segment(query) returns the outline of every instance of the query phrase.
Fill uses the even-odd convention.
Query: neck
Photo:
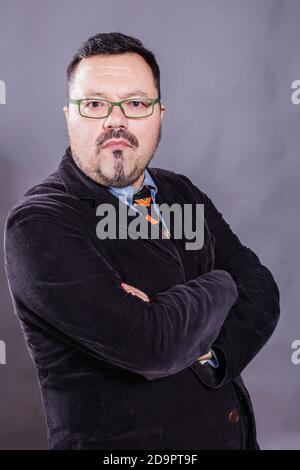
[[[142,174],[132,185],[137,192],[141,186],[143,182],[145,177],[145,173],[143,172]]]

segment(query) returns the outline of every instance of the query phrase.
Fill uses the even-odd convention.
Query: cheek
[[[151,149],[153,146],[155,142],[157,137],[158,129],[156,129],[156,126],[150,126],[149,125],[142,127],[144,126],[137,127],[134,129],[128,129],[129,132],[136,137],[139,143],[139,148],[146,149]]]
[[[97,133],[97,130],[95,126],[89,125],[89,123],[85,123],[78,119],[74,119],[69,125],[69,131],[70,137],[74,140],[76,140],[76,143],[80,145],[81,141],[85,146],[88,141],[90,146],[91,145],[95,145],[94,144],[96,140],[99,135],[99,130]]]
[[[148,132],[145,138],[147,143],[147,150],[152,151],[156,145],[158,134],[158,129],[152,128],[151,131]]]

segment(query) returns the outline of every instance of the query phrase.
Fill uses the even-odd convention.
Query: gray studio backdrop
[[[292,360],[292,343],[300,339],[299,316],[299,181],[300,105],[292,103],[292,83],[300,78],[300,0],[152,0],[68,1],[0,0],[0,203],[1,237],[7,212],[26,190],[55,170],[67,145],[67,136],[62,108],[65,102],[65,70],[68,62],[81,42],[97,32],[117,31],[138,37],[155,53],[161,68],[162,82],[162,100],[166,107],[160,146],[150,165],[169,169],[186,174],[196,185],[210,196],[223,216],[244,243],[256,252],[264,264],[269,267],[279,285],[281,296],[281,320],[270,341],[245,370],[243,376],[251,395],[256,415],[259,443],[263,449],[300,449],[300,364]],[[45,424],[36,375],[12,307],[3,266],[3,254],[1,249],[0,297],[1,301],[0,337],[6,353],[5,363],[0,364],[0,449],[47,449]]]

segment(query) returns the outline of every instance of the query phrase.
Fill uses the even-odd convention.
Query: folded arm
[[[22,312],[30,322],[67,341],[98,359],[132,371],[150,380],[174,374],[194,363],[197,357],[207,353],[212,343],[216,339],[230,309],[237,299],[237,289],[231,275],[223,270],[214,270],[186,283],[173,286],[165,292],[159,293],[147,302],[125,291],[121,286],[122,280],[119,275],[98,252],[84,227],[76,217],[56,208],[55,212],[44,208],[39,212],[30,208],[10,213],[6,223],[5,242],[5,267],[17,310]]]
[[[238,291],[238,300],[232,307],[217,337],[211,346],[219,361],[219,367],[213,371],[206,368],[207,378],[203,377],[209,386],[219,387],[228,381],[239,375],[271,337],[279,319],[280,311],[278,287],[271,272],[260,261],[259,257],[250,249],[241,243],[240,239],[233,232],[228,224],[208,196],[193,185],[198,200],[203,201],[205,208],[205,219],[212,237],[215,259],[214,269],[221,269],[230,273],[236,283]]]

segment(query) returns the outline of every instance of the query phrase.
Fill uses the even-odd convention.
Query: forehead
[[[156,94],[156,87],[152,71],[150,67],[140,55],[129,53],[124,54],[112,55],[98,55],[83,59],[79,63],[75,71],[71,86],[72,92],[83,94],[87,92],[104,93],[111,96],[121,96],[136,90],[141,90],[150,95]]]

